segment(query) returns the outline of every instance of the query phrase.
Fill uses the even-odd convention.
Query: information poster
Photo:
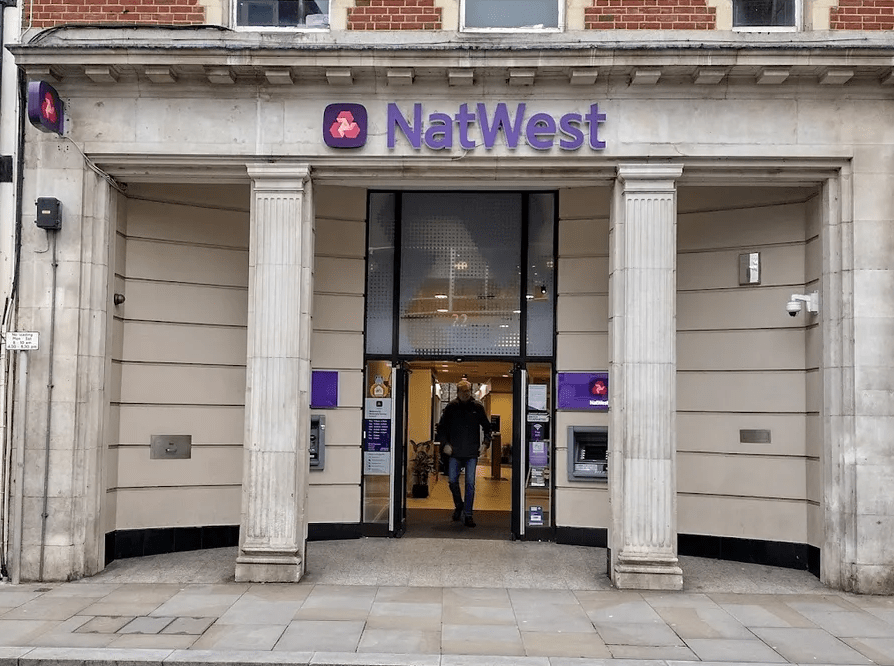
[[[541,384],[532,384],[528,386],[528,408],[532,410],[541,411],[547,411],[547,385]]]
[[[363,458],[364,468],[364,474],[377,475],[386,475],[390,474],[391,419],[366,419],[364,423],[364,454]]]
[[[542,506],[529,506],[528,523],[529,526],[543,526],[543,510]]]
[[[367,398],[365,402],[365,412],[364,417],[367,419],[386,419],[390,420],[392,412],[392,398]]]

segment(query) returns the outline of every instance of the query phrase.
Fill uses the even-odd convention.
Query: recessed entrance
[[[366,401],[364,415],[363,523],[366,534],[385,533],[395,536],[453,536],[469,538],[517,538],[552,527],[551,508],[552,411],[551,390],[555,332],[556,196],[554,192],[500,192],[373,192],[369,194],[366,314]],[[453,501],[435,430],[443,408],[456,397],[456,383],[464,378],[471,382],[493,426],[493,444],[478,457],[473,528],[452,520]]]

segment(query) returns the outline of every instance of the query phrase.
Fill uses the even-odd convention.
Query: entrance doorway
[[[512,534],[511,527],[512,501],[513,363],[492,361],[477,362],[415,361],[407,364],[410,373],[407,420],[406,473],[408,479],[406,500],[407,514],[405,537],[510,539]],[[476,473],[474,512],[476,527],[467,529],[460,520],[455,522],[450,518],[455,505],[449,489],[445,461],[440,455],[440,443],[435,440],[436,425],[444,407],[456,397],[456,384],[463,378],[472,384],[474,399],[483,405],[491,423],[492,442],[479,458]],[[461,475],[460,485],[464,487],[465,481]]]

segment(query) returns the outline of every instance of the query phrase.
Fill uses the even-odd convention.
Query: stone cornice
[[[70,27],[41,32],[26,43],[9,46],[19,64],[31,77],[112,85],[141,79],[160,85],[199,81],[225,85],[237,84],[289,86],[313,81],[349,87],[382,78],[390,85],[412,85],[428,81],[468,85],[485,78],[502,78],[513,85],[528,86],[553,81],[585,86],[620,76],[637,85],[659,85],[671,81],[706,86],[730,83],[781,85],[804,79],[830,88],[860,82],[882,85],[894,85],[894,42],[884,36],[839,32],[805,33],[717,33],[697,35],[676,31],[593,31],[543,35],[471,35],[460,33],[416,33],[409,35],[358,33],[248,33],[208,27],[187,30],[132,28]]]

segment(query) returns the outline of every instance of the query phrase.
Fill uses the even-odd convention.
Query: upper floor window
[[[327,28],[329,23],[329,0],[238,0],[236,4],[236,23],[238,27],[257,27],[280,28],[305,27],[312,28]]]
[[[505,30],[556,30],[562,27],[562,11],[565,0],[463,0],[461,12],[463,29],[476,30],[490,29]]]
[[[777,29],[796,29],[799,20],[797,0],[733,0],[733,27],[741,29],[763,30],[768,28]]]

